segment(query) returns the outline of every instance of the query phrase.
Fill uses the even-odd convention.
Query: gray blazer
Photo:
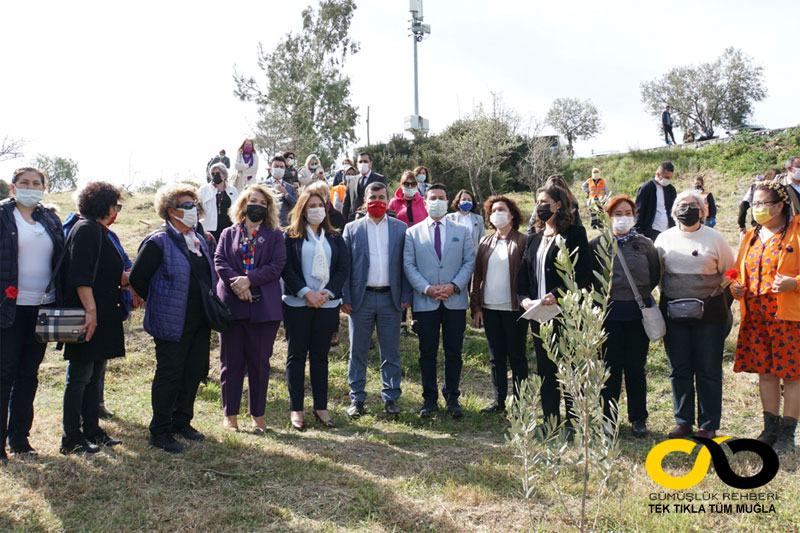
[[[349,276],[343,287],[342,300],[343,304],[351,304],[353,310],[359,309],[364,296],[369,267],[369,248],[367,232],[368,217],[363,217],[345,225],[343,236],[346,246],[349,250],[351,263]],[[404,274],[402,265],[404,254],[405,235],[407,227],[405,223],[392,217],[388,217],[389,231],[389,276],[392,300],[396,309],[401,310],[401,303],[411,302],[411,288]]]
[[[415,312],[435,311],[441,303],[424,294],[426,286],[453,283],[459,287],[460,293],[451,295],[444,303],[446,308],[454,310],[468,309],[468,288],[475,264],[475,250],[472,242],[471,233],[466,227],[445,216],[445,241],[442,251],[442,260],[438,259],[429,231],[427,220],[417,223],[406,231],[404,255],[404,267],[406,276],[414,290],[412,307]]]
[[[474,213],[470,213],[471,223],[472,221],[471,230],[471,235],[474,248],[476,254],[481,240],[485,235],[486,232],[485,227],[485,221],[481,215]],[[444,217],[458,223],[460,214],[458,211],[453,213],[449,213]]]

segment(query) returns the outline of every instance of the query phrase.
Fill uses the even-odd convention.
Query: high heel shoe
[[[291,412],[290,419],[291,426],[296,430],[302,431],[306,428],[305,423],[302,417],[302,411],[300,411],[298,415],[294,415],[295,412]]]
[[[328,415],[329,417],[327,421],[322,419],[320,415],[317,410],[312,410],[312,412],[316,419],[324,426],[330,429],[332,429],[336,428],[335,424],[334,423],[330,417],[330,415]]]

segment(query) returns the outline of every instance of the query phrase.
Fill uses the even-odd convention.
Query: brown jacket
[[[472,277],[470,293],[470,306],[473,313],[481,310],[485,276],[489,259],[498,241],[497,231],[481,239],[477,252],[474,272]],[[518,305],[516,288],[517,278],[528,237],[517,230],[512,229],[507,238],[508,244],[510,278],[512,307],[516,309]]]

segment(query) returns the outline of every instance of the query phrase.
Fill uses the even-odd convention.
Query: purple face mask
[[[252,152],[252,146],[246,145],[243,149],[245,153],[249,153],[248,154]]]

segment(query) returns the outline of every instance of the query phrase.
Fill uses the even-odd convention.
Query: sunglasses
[[[189,201],[176,205],[176,209],[188,210],[196,207],[196,203]]]

